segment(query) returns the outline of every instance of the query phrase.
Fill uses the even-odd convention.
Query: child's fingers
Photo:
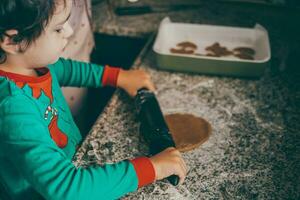
[[[187,173],[187,169],[185,164],[182,158],[181,157],[180,164],[182,167],[184,171],[184,175],[185,174]]]
[[[141,88],[145,88],[153,92],[157,89],[155,87],[151,80],[147,79],[149,80],[144,80],[141,86],[139,87]]]
[[[182,184],[183,183],[187,173],[187,168],[185,163],[179,151],[175,149],[172,149],[172,153],[175,155],[177,166],[176,173],[177,171],[176,175],[178,175],[180,179],[180,184]]]
[[[182,184],[183,183],[187,173],[187,168],[185,163],[183,159],[184,158],[180,158],[180,164],[182,169],[183,175],[184,177],[180,179],[180,184]]]
[[[142,81],[141,85],[149,90],[154,92],[155,91],[155,87],[152,81],[151,80],[150,75],[146,74],[145,74]]]
[[[156,89],[153,83],[151,83],[153,82],[149,80],[147,83],[147,87],[146,85],[147,89],[148,89],[153,92],[156,90]]]
[[[178,156],[180,160],[180,164],[181,164],[183,168],[185,173],[187,173],[188,169],[188,168],[183,158],[182,157],[181,153],[176,149],[173,149],[176,151],[174,151],[177,156]]]
[[[144,84],[144,88],[145,87],[149,90],[153,92],[156,90],[155,86],[152,81],[151,78],[150,74],[146,73],[144,70],[140,70],[143,75],[145,80]]]
[[[188,171],[188,165],[187,167],[186,163],[182,157],[182,163],[184,167],[185,171],[186,175]]]
[[[186,175],[184,167],[180,164],[179,166],[178,164],[178,167],[176,175],[179,176],[180,182],[179,180],[179,184],[182,184],[184,182]]]

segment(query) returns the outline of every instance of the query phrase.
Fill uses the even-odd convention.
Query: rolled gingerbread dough
[[[175,143],[176,147],[179,151],[184,152],[192,150],[198,147],[205,142],[206,142],[211,134],[212,130],[210,123],[205,120],[205,119],[198,117],[195,116],[191,114],[186,114],[176,113],[174,114],[169,114],[164,116],[169,128]]]

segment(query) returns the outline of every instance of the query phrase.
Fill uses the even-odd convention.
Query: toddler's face
[[[30,61],[35,68],[43,67],[50,64],[56,62],[61,55],[68,42],[68,38],[74,33],[68,21],[71,11],[72,4],[72,0],[67,0],[65,5],[62,0],[58,4],[55,13],[46,27],[44,31],[40,37],[28,47],[24,53],[24,57],[27,59],[30,59]]]

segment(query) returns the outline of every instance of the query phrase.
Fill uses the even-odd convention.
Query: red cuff
[[[132,160],[131,161],[131,162],[133,165],[137,175],[138,179],[138,186],[139,188],[143,186],[147,185],[155,181],[155,171],[152,163],[149,158],[145,157],[139,157]]]
[[[104,69],[103,75],[102,78],[102,85],[105,86],[111,86],[116,87],[117,83],[118,76],[119,74],[120,68],[115,67],[111,67],[107,65],[106,65]]]

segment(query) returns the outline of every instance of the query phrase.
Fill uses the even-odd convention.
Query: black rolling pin
[[[169,147],[175,147],[175,144],[173,140],[172,136],[166,123],[159,105],[154,93],[144,88],[139,89],[135,98],[135,104],[140,122],[140,132],[148,144],[149,145],[150,155],[154,155],[164,150]],[[176,186],[179,182],[179,177],[176,175],[172,175],[167,178],[172,185]]]

